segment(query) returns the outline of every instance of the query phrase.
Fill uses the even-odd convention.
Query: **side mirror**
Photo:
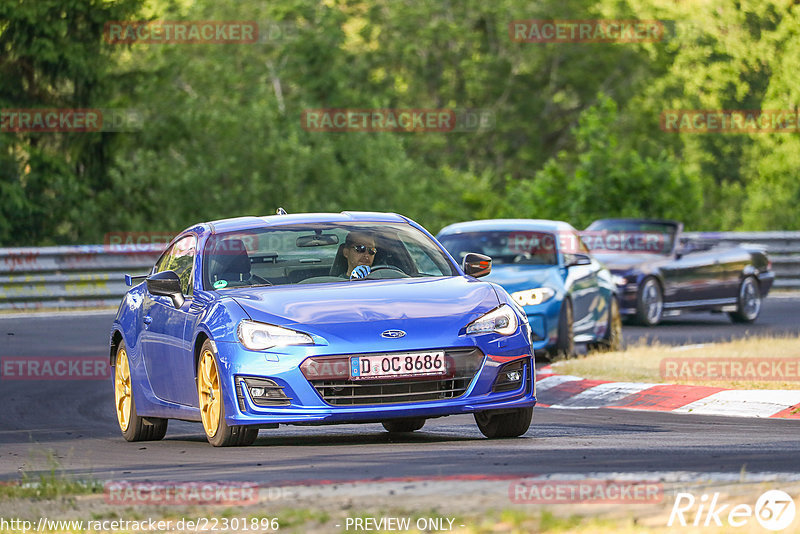
[[[565,258],[565,267],[569,268],[573,266],[587,265],[591,265],[592,261],[591,257],[587,254],[575,253],[568,253],[564,254]]]
[[[166,296],[170,298],[175,308],[180,308],[183,304],[185,300],[181,290],[181,283],[177,274],[174,271],[168,270],[151,275],[146,278],[147,289],[151,294],[161,296]]]
[[[488,256],[475,253],[467,253],[464,257],[462,263],[462,268],[466,274],[478,278],[490,274],[491,270],[492,259]]]

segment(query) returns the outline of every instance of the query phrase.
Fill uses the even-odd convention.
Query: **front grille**
[[[307,378],[326,403],[333,405],[361,405],[390,404],[440,400],[456,398],[464,394],[475,375],[481,367],[484,357],[483,353],[474,347],[464,349],[445,349],[445,356],[447,364],[447,375],[432,377],[351,381],[348,376],[320,379]],[[349,359],[349,355],[342,356],[311,358],[315,364],[321,365],[326,361],[335,363],[344,359]]]

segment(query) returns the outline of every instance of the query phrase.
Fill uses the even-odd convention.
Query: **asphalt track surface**
[[[34,381],[0,380],[0,479],[18,479],[21,470],[31,473],[49,470],[52,458],[65,473],[102,480],[243,480],[266,484],[326,481],[347,481],[405,477],[537,475],[552,473],[692,472],[736,473],[741,472],[800,473],[800,428],[797,421],[716,417],[604,409],[586,410],[536,409],[531,429],[521,439],[487,440],[480,434],[471,416],[456,416],[430,420],[421,431],[400,438],[388,435],[379,424],[324,426],[288,426],[262,431],[252,447],[233,449],[216,449],[207,444],[200,424],[171,421],[167,437],[161,442],[126,443],[121,436],[114,415],[111,379],[88,381]],[[0,356],[105,356],[112,313],[73,313],[59,316],[29,317],[0,317]],[[754,334],[800,333],[800,298],[769,298],[757,325],[732,325],[725,315],[697,314],[671,318],[657,328],[624,327],[627,342],[642,338],[670,344],[698,343]]]

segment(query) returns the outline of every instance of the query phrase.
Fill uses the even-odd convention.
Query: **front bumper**
[[[532,333],[531,336],[531,343],[534,351],[538,351],[546,349],[553,346],[557,343],[558,333],[558,323],[562,301],[556,298],[553,298],[546,302],[532,306],[525,306],[524,310],[528,318]]]
[[[759,288],[761,292],[762,298],[767,296],[773,284],[775,279],[775,275],[774,271],[767,271],[763,272],[760,272],[757,276],[759,283]]]
[[[229,425],[316,424],[370,422],[394,418],[415,417],[435,417],[476,412],[481,410],[522,408],[535,405],[535,369],[530,345],[511,347],[486,355],[463,394],[454,398],[385,404],[332,405],[325,402],[319,392],[300,370],[300,364],[309,357],[327,356],[315,347],[285,347],[276,361],[268,361],[265,354],[245,350],[237,343],[216,343],[226,411],[225,421]],[[245,386],[236,377],[266,377],[279,385],[291,400],[286,406],[257,406]],[[519,387],[512,391],[492,392],[499,369],[511,361],[525,360],[524,370]],[[269,360],[275,360],[275,355],[271,352]]]

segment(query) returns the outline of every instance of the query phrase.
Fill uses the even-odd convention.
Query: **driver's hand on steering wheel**
[[[360,265],[355,267],[352,272],[350,276],[350,280],[366,278],[371,272],[370,266],[366,265]]]

